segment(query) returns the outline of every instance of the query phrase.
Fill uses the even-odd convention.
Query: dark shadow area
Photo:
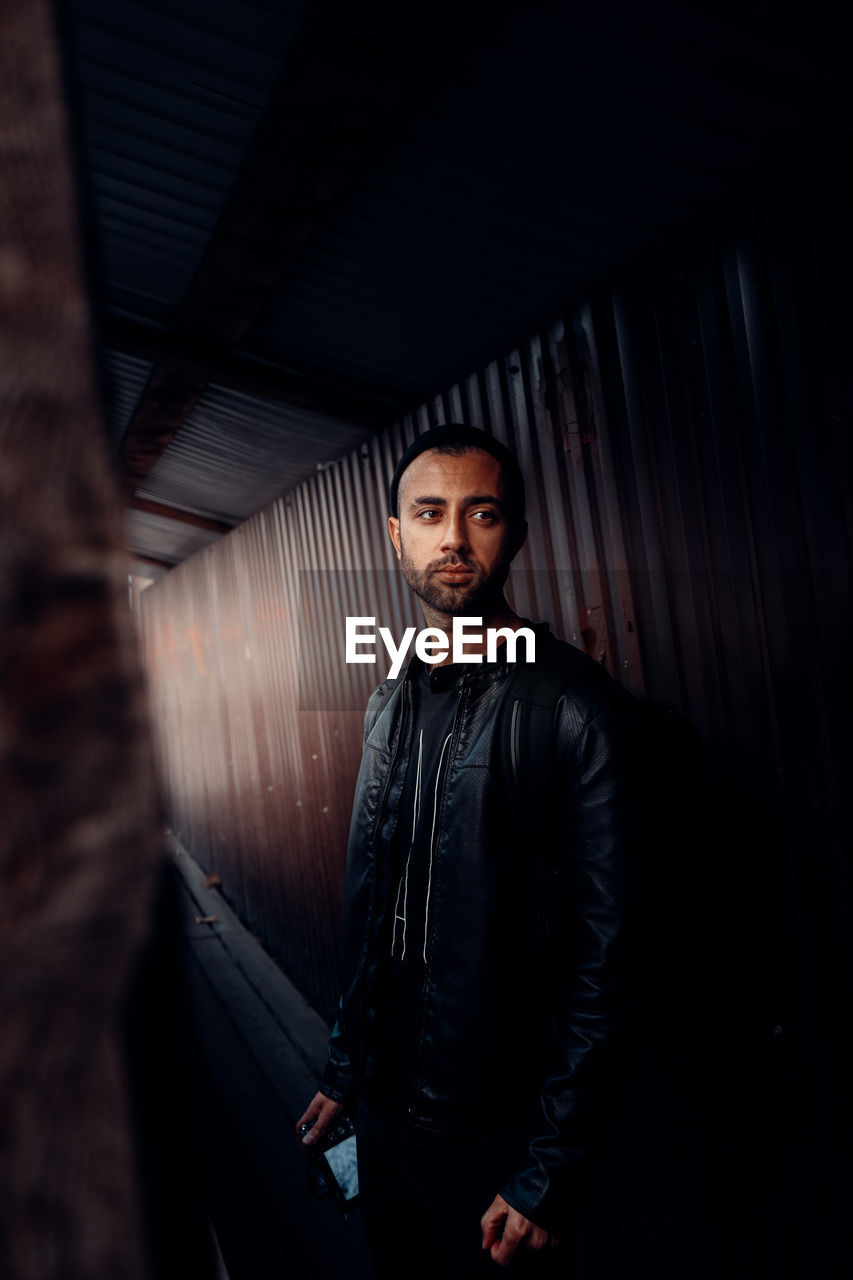
[[[186,978],[181,932],[180,895],[174,875],[168,867],[163,871],[153,914],[151,934],[139,962],[125,1010],[126,1047],[141,1186],[145,1203],[150,1272],[160,1280],[212,1280],[215,1263],[204,1184],[207,1166],[203,1153],[201,1117],[203,1112],[194,1052],[193,1027],[194,1012]]]
[[[180,1131],[182,1143],[190,1144],[198,1162],[192,1185],[182,1199],[185,1210],[201,1199],[210,1215],[231,1280],[255,1280],[260,1276],[279,1274],[297,1279],[344,1274],[366,1280],[373,1276],[355,1207],[346,1218],[333,1199],[315,1196],[309,1180],[309,1162],[295,1135],[295,1123],[315,1090],[324,1058],[328,1029],[238,919],[204,873],[175,840],[170,840],[176,862],[169,894],[179,914],[181,938],[175,957],[185,978],[188,999],[180,1038],[188,1050],[186,1078],[193,1096]],[[176,1172],[167,1173],[167,1187]]]

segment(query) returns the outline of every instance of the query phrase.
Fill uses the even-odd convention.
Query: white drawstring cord
[[[447,735],[443,745],[436,775],[434,794],[434,805],[430,844],[430,855],[425,914],[423,956],[424,962],[427,962],[426,949],[427,945],[428,923],[433,863],[435,832],[437,817],[437,803],[442,767],[444,756],[452,736],[452,732]]]
[[[397,920],[403,921],[403,941],[401,959],[405,959],[406,945],[407,905],[408,881],[411,856],[420,809],[421,796],[423,731],[421,728],[419,735],[419,744],[416,774],[413,813],[412,834],[404,874],[401,878],[396,901],[391,955],[394,956],[397,931]],[[400,897],[403,893],[403,915],[399,915]]]

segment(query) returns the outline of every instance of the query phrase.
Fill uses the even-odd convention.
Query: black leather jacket
[[[501,707],[511,695],[515,666],[504,662],[471,666],[457,679],[458,699],[446,776],[437,811],[427,963],[416,1074],[408,1089],[405,1124],[460,1136],[518,1135],[519,1170],[500,1191],[511,1205],[543,1228],[559,1233],[573,1221],[594,1150],[603,1135],[624,1060],[627,1002],[625,943],[630,906],[633,827],[629,782],[631,700],[598,665],[537,627],[537,644],[559,645],[566,662],[566,681],[553,718],[555,777],[550,808],[520,825],[501,766]],[[331,1098],[346,1099],[356,1090],[369,1094],[376,1045],[377,989],[383,920],[390,907],[385,871],[411,747],[411,682],[416,672],[415,658],[404,675],[377,688],[368,705],[349,842],[346,883],[342,997],[322,1089]]]

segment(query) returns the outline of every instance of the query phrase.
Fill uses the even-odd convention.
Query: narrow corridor
[[[193,1028],[193,1083],[198,1104],[208,1205],[230,1280],[258,1280],[266,1276],[308,1277],[340,1275],[362,1280],[372,1276],[356,1208],[347,1222],[333,1201],[316,1197],[308,1186],[308,1160],[295,1140],[294,1125],[314,1090],[325,1055],[328,1028],[235,915],[215,886],[207,887],[208,877],[172,834],[169,843],[180,885],[184,947]]]

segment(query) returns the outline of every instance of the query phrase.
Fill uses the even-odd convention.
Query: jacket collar
[[[506,646],[503,642],[497,647],[496,661],[492,663],[487,662],[484,655],[482,663],[435,665],[430,681],[435,689],[446,689],[456,687],[486,685],[505,678],[509,667],[506,655]],[[426,664],[413,654],[402,676],[402,681],[410,684],[418,681]],[[551,634],[549,624],[545,622],[535,623],[523,617],[521,625],[532,628],[538,643]]]

